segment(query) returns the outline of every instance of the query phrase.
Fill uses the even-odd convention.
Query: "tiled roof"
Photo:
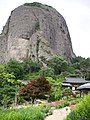
[[[87,84],[84,84],[80,86],[77,88],[78,90],[83,89],[90,89],[90,83],[85,83]]]
[[[85,79],[77,77],[66,77],[64,82],[67,83],[87,83],[90,82],[85,80]]]

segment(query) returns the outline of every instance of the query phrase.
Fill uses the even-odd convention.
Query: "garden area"
[[[80,101],[78,102],[80,103],[76,104],[76,106],[67,117],[67,119],[65,120],[90,120],[90,113],[89,115],[90,111],[90,104],[89,106],[90,100],[90,94],[86,96]]]
[[[28,107],[24,107],[17,109],[12,109],[0,110],[0,120],[44,120],[44,119],[47,114],[47,113],[51,112],[49,111],[50,107],[38,106],[30,106]]]
[[[55,117],[56,115],[57,113],[57,117],[59,117],[60,120],[63,120],[61,119],[60,118],[64,116],[65,120],[79,120],[79,118],[83,117],[86,119],[84,120],[89,120],[90,115],[89,114],[90,109],[89,105],[90,99],[90,95],[89,95],[82,98],[74,98],[72,97],[67,99],[69,100],[63,100],[51,102],[48,103],[44,101],[44,103],[41,103],[37,105],[38,104],[31,104],[23,106],[17,106],[16,108],[6,109],[0,109],[0,119],[3,120],[26,120],[24,119],[29,120],[47,120],[48,116],[50,116],[54,117],[55,116],[52,116],[56,110]],[[59,115],[61,114],[62,112],[62,116],[58,116]],[[20,107],[22,108],[19,108]]]
[[[44,120],[48,115],[53,114],[53,110],[65,108],[65,107],[69,106],[70,110],[70,114],[68,115],[67,116],[66,120],[77,120],[81,117],[84,117],[85,120],[89,120],[90,116],[89,115],[89,107],[90,95],[84,97],[84,98],[80,97],[79,91],[75,96],[74,96],[71,89],[62,87],[62,83],[64,80],[66,76],[83,77],[87,80],[89,80],[90,78],[90,59],[88,58],[86,59],[81,57],[77,57],[73,60],[70,62],[67,61],[63,58],[59,57],[55,57],[49,60],[43,59],[44,63],[48,66],[44,67],[42,62],[40,61],[34,61],[29,58],[23,61],[24,62],[19,62],[15,60],[10,60],[8,63],[4,64],[0,64],[0,120]]]

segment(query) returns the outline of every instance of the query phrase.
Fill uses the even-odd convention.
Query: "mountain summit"
[[[64,57],[69,60],[70,60],[75,57],[75,54],[73,52],[71,40],[67,25],[66,24],[65,20],[62,15],[55,10],[55,9],[50,6],[44,5],[43,4],[34,2],[35,3],[25,3],[25,4],[18,7],[12,11],[10,17],[9,17],[7,22],[3,29],[3,30],[0,36],[0,63],[4,63],[10,60],[11,59],[15,59],[21,61],[22,61],[26,58],[30,57],[34,59],[35,60],[39,60],[48,59],[56,55]]]

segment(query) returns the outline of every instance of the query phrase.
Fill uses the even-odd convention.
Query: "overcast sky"
[[[49,5],[53,7],[61,14],[62,14],[66,21],[67,25],[69,29],[70,34],[73,48],[74,52],[77,56],[81,56],[86,58],[89,57],[90,59],[90,0],[0,0],[0,33],[7,20],[12,10],[21,5],[27,2],[29,3],[32,2],[38,2]]]

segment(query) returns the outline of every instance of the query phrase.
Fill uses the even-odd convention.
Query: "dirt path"
[[[65,108],[53,110],[53,114],[49,116],[46,117],[45,120],[64,120],[66,117],[69,112],[70,114],[70,108],[69,107],[65,107]],[[69,110],[66,110],[67,109]]]

